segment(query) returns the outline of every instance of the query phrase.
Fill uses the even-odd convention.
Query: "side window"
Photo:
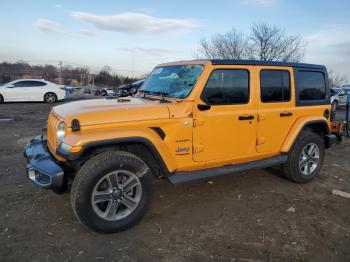
[[[15,83],[14,86],[17,87],[34,87],[45,86],[46,84],[46,83],[39,81],[32,81],[28,80],[26,81],[20,81]]]
[[[290,76],[289,71],[281,70],[261,70],[260,75],[260,81],[261,101],[265,103],[274,102],[283,102],[290,101],[291,95],[290,80]]]
[[[201,98],[206,102],[211,105],[245,104],[249,102],[249,74],[248,70],[234,69],[224,69],[220,70],[214,70],[211,75],[205,87]]]
[[[46,84],[46,83],[39,81],[27,81],[28,83],[28,87],[36,87],[45,86]]]
[[[26,83],[26,81],[20,81],[13,84],[15,85],[13,86],[18,87],[24,87]]]
[[[297,75],[297,87],[300,101],[322,100],[326,99],[326,87],[325,76],[323,72],[311,71],[299,71]]]

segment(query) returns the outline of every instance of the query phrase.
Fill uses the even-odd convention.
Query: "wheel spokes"
[[[94,190],[92,193],[91,203],[95,212],[100,218],[111,221],[121,220],[131,214],[136,209],[140,202],[142,194],[142,186],[138,177],[132,172],[125,170],[117,170],[107,174],[96,183]]]
[[[139,183],[138,179],[130,177],[124,182],[124,183],[120,185],[120,187],[124,192],[125,193],[129,192],[131,190],[136,187],[136,186],[140,184]]]
[[[99,203],[107,201],[112,200],[112,194],[110,190],[105,190],[107,191],[99,191],[95,192],[94,196],[93,197],[94,203]]]
[[[118,186],[118,182],[117,178],[118,172],[113,172],[115,173],[111,173],[107,178],[107,180],[109,184],[109,186],[113,188],[113,187],[117,187]]]
[[[118,203],[113,201],[110,201],[108,204],[106,209],[104,213],[104,216],[108,218],[112,218],[112,219],[116,216],[118,205]]]
[[[137,201],[131,197],[127,195],[126,195],[121,199],[121,203],[123,204],[129,209],[133,210],[137,204]]]

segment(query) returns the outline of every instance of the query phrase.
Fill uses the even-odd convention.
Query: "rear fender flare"
[[[292,127],[282,145],[280,152],[285,153],[289,152],[297,138],[302,131],[302,130],[308,126],[316,124],[323,124],[327,134],[330,134],[329,124],[327,119],[323,117],[302,117],[297,120]]]

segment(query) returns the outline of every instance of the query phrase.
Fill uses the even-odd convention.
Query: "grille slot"
[[[49,146],[54,149],[57,148],[58,145],[57,144],[56,131],[58,127],[59,121],[51,112],[48,119],[48,124],[47,137]]]

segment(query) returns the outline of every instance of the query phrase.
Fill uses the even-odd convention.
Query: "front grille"
[[[57,130],[60,120],[52,113],[51,112],[48,119],[47,132],[47,136],[49,147],[52,149],[56,149],[58,145],[57,144],[56,130]]]

